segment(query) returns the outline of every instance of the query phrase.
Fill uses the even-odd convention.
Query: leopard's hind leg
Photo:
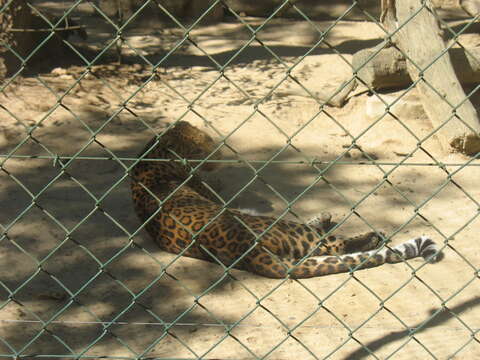
[[[385,234],[382,232],[376,233],[378,232],[369,232],[364,234],[358,235],[350,238],[345,241],[345,254],[349,254],[359,252],[363,252],[377,249],[381,247],[383,243],[383,239],[385,238]]]
[[[335,248],[336,251],[330,252],[328,253],[332,255],[337,254],[347,254],[372,250],[379,248],[383,244],[384,233],[369,232],[364,234],[359,235],[346,239],[341,236],[331,236],[327,237],[327,241],[332,238],[336,241],[337,245]],[[331,221],[332,215],[328,212],[324,212],[320,215],[314,217],[307,221],[307,225],[311,226],[324,233],[330,231],[337,223]]]
[[[289,275],[292,278],[308,278],[346,272],[379,266],[386,263],[399,263],[412,258],[419,257],[423,257],[427,261],[431,263],[439,261],[443,258],[439,248],[432,240],[424,236],[422,236],[391,247],[347,254],[336,256],[315,256],[307,258],[302,261],[289,258],[283,258],[276,256],[269,251],[262,249],[256,249],[248,254],[244,259],[242,268],[251,272],[264,276],[272,278],[284,278]]]
[[[321,214],[313,217],[308,220],[306,224],[313,227],[318,229],[324,232],[327,232],[337,224],[331,221],[332,215],[328,212],[322,212]]]

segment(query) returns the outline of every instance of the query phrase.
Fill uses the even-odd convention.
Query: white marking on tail
[[[342,255],[340,257],[343,261],[346,257],[365,256],[373,257],[380,254],[385,259],[390,251],[396,252],[405,259],[409,259],[422,256],[427,261],[431,263],[437,262],[441,257],[439,248],[428,236],[419,236],[421,237],[414,238],[389,248],[384,246],[380,249],[375,249],[373,250]],[[409,253],[411,249],[415,252],[413,254]]]

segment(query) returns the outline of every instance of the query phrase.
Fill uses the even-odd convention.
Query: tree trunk
[[[477,16],[480,12],[480,1],[478,0],[460,0],[460,5],[465,12],[472,17],[473,17]]]
[[[424,108],[443,147],[447,149],[451,148],[466,154],[473,155],[480,151],[480,125],[477,112],[462,88],[453,68],[449,53],[445,51],[445,46],[434,10],[429,1],[415,0],[401,0],[395,1],[389,0],[389,8],[384,18],[386,27],[391,34],[397,31],[392,37],[393,42],[405,56],[406,60],[407,71],[419,90]]]
[[[373,48],[362,49],[353,55],[352,64],[355,69],[358,69],[357,74],[359,81],[368,87],[376,90],[383,89],[393,89],[404,88],[411,85],[412,81],[407,70],[407,62],[402,53],[396,47],[390,47],[380,50]],[[480,83],[480,46],[473,48],[454,48],[449,50],[450,58],[456,74],[459,80],[462,85],[475,85]]]
[[[25,0],[16,0],[9,5],[0,15],[0,33],[1,41],[8,45],[8,48],[4,46],[1,54],[4,59],[4,63],[8,74],[17,72],[21,68],[22,60],[12,52],[12,50],[18,55],[23,58],[27,57],[29,51],[35,43],[36,40],[33,32],[27,32],[13,31],[17,29],[29,28],[32,22],[33,15]],[[8,0],[0,0],[0,8],[5,6]]]

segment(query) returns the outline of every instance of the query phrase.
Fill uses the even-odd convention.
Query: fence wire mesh
[[[392,46],[391,39],[431,5],[423,0],[412,16],[389,32],[379,20],[380,2],[317,2],[282,0],[256,4],[246,1],[221,0],[201,1],[0,1],[2,54],[11,64],[1,83],[0,179],[2,211],[0,217],[0,358],[131,359],[398,359],[473,359],[480,356],[478,283],[480,252],[475,242],[478,234],[480,153],[468,156],[444,150],[436,135],[455,120],[476,131],[456,113],[465,102],[478,103],[477,84],[470,80],[462,103],[452,103],[422,75],[451,49],[462,49],[470,58],[476,59],[478,13],[473,19],[431,12],[444,30],[447,46],[425,66],[416,64],[409,53],[402,52],[405,62],[418,69],[421,76],[395,89],[378,89],[358,74],[381,53]],[[219,145],[203,159],[173,159],[191,167],[187,179],[158,203],[162,204],[181,190],[206,164],[220,165],[214,172],[202,173],[203,185],[222,206],[193,236],[194,242],[206,228],[229,209],[241,208],[273,219],[260,234],[236,217],[256,240],[235,262],[226,264],[213,254],[211,263],[182,256],[189,247],[174,255],[160,250],[144,230],[150,220],[139,225],[132,206],[129,185],[133,169],[140,163],[172,161],[164,158],[147,159],[137,155],[153,135],[161,135],[183,120],[211,133]],[[308,225],[325,242],[330,235],[384,231],[382,246],[392,247],[403,240],[425,234],[436,240],[446,257],[433,266],[420,258],[366,270],[351,269],[342,274],[306,279],[269,279],[235,268],[276,224],[286,219],[304,224],[325,210],[334,218],[325,235]],[[431,88],[451,109],[441,124],[431,123],[422,108],[419,83]],[[353,53],[370,47],[373,53],[358,66],[352,64]],[[12,40],[16,35],[31,42],[26,48]],[[25,25],[24,12],[32,13],[36,20]]]

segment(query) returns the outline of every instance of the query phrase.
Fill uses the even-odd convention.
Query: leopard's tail
[[[322,276],[331,274],[349,272],[349,271],[379,266],[386,263],[398,263],[408,259],[422,256],[427,262],[432,263],[439,261],[443,257],[439,250],[438,246],[429,238],[425,236],[421,236],[392,247],[385,247],[368,251],[335,256],[315,256],[306,258],[303,262],[295,263],[295,261],[284,259],[272,259],[274,264],[267,267],[263,267],[267,272],[261,273],[262,267],[254,270],[253,271],[265,276],[277,278],[285,278],[289,273],[291,278],[308,278]]]

